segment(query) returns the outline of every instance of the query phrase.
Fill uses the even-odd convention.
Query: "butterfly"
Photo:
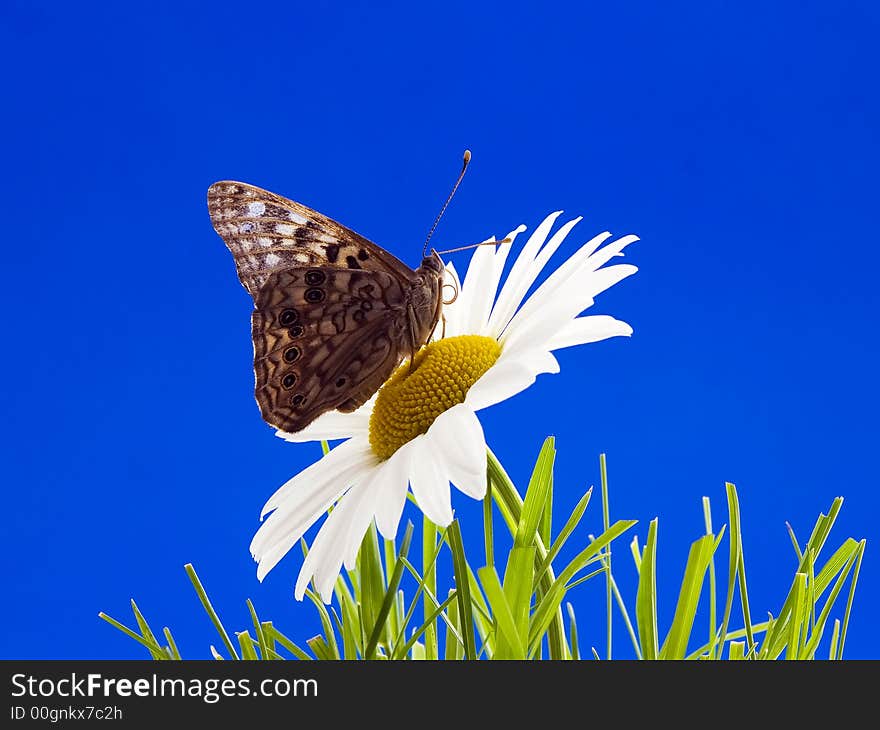
[[[230,180],[211,184],[206,197],[212,225],[232,253],[240,282],[255,301],[251,319],[254,352],[255,396],[265,422],[286,432],[299,432],[328,410],[351,412],[367,402],[407,356],[411,358],[429,340],[441,316],[444,263],[433,249],[415,271],[384,249],[337,222],[301,204],[255,186]]]

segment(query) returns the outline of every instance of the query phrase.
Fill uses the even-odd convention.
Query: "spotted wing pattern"
[[[390,375],[401,360],[407,313],[403,306],[404,293],[396,279],[384,272],[346,270],[332,267],[291,268],[271,274],[259,293],[252,319],[256,397],[263,417],[269,424],[288,432],[300,431],[326,410],[353,410],[366,401]]]
[[[232,253],[239,278],[254,300],[252,331],[254,350],[255,394],[264,421],[287,432],[299,431],[328,410],[353,411],[368,400],[381,386],[405,356],[411,355],[428,340],[439,317],[442,264],[436,255],[426,258],[416,272],[380,247],[322,214],[281,196],[244,183],[223,180],[208,189],[208,207],[213,226]]]
[[[223,181],[211,185],[208,191],[208,207],[213,226],[233,255],[240,280],[254,299],[272,274],[286,269],[313,266],[333,266],[345,269],[387,272],[404,285],[416,275],[411,268],[380,247],[335,221],[307,207],[274,193],[241,182]]]

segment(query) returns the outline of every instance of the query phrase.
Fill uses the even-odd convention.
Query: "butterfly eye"
[[[371,310],[373,306],[371,302],[367,301],[363,301],[360,306],[362,310],[366,311],[370,311]]]
[[[288,330],[288,334],[293,338],[297,338],[303,335],[304,329],[302,325],[295,325]]]
[[[284,353],[283,357],[286,362],[291,363],[298,359],[300,355],[300,351],[298,347],[293,346],[286,349]]]
[[[290,402],[292,406],[297,407],[301,406],[305,401],[305,397],[301,394],[296,394],[291,398]]]
[[[305,293],[305,300],[310,303],[317,303],[323,301],[325,297],[325,294],[323,290],[315,288],[311,288],[313,289],[308,289]]]
[[[299,316],[296,310],[292,309],[286,309],[282,311],[279,320],[280,324],[285,327],[290,326],[298,320]]]
[[[320,271],[313,270],[309,271],[305,274],[305,281],[307,285],[312,286],[318,286],[324,283],[326,279],[326,274]]]
[[[285,389],[289,389],[294,386],[297,381],[297,377],[295,373],[290,372],[285,375],[282,380],[282,385]]]
[[[335,384],[337,388],[341,388],[345,385],[347,381],[345,377],[340,377],[340,378],[336,380]]]

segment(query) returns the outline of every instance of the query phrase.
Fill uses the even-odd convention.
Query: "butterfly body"
[[[407,356],[411,356],[429,340],[441,314],[444,266],[436,252],[429,255],[415,271],[377,245],[319,213],[273,193],[243,183],[228,181],[213,184],[208,191],[208,208],[215,229],[232,253],[240,280],[255,302],[252,323],[256,399],[265,422],[288,432],[297,432],[328,410],[353,411],[368,400]]]

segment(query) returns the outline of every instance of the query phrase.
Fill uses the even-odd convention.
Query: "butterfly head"
[[[437,251],[432,248],[430,255],[424,257],[421,264],[420,268],[431,272],[435,274],[439,274],[443,272],[445,268],[444,264]]]

